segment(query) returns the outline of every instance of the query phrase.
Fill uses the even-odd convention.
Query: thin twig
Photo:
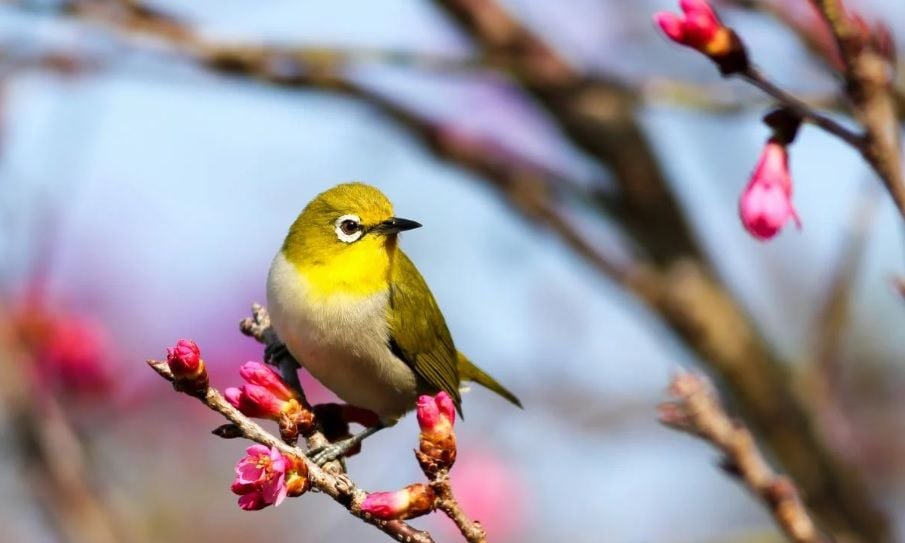
[[[841,139],[863,154],[867,142],[863,136],[849,129],[830,118],[816,111],[812,107],[788,92],[771,82],[757,67],[751,66],[744,72],[740,76],[776,99],[785,106],[791,109],[804,119]]]
[[[766,506],[778,525],[791,540],[797,543],[828,543],[832,540],[820,534],[799,496],[799,492],[791,479],[777,474],[772,470],[760,452],[750,431],[738,422],[731,420],[722,408],[711,384],[701,375],[690,373],[681,373],[674,378],[668,389],[674,400],[663,404],[659,408],[661,422],[674,429],[688,433],[709,442],[723,453],[723,466],[728,473],[739,478],[748,488]]]

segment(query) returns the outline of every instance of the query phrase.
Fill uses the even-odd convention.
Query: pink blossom
[[[247,456],[238,462],[235,469],[236,477],[231,486],[231,491],[240,496],[238,500],[239,507],[244,510],[258,510],[271,505],[278,506],[285,498],[287,494],[287,487],[285,483],[288,463],[276,447],[268,448],[258,443],[249,447],[246,451]]]
[[[675,42],[695,49],[711,56],[727,54],[732,48],[730,32],[719,20],[713,8],[707,0],[680,0],[681,15],[669,12],[659,12],[654,15],[654,21],[669,39]]]
[[[750,234],[760,240],[768,240],[775,236],[791,218],[800,227],[800,220],[792,204],[792,183],[788,165],[787,147],[771,140],[765,147],[749,183],[739,199],[739,213],[743,225]]]
[[[291,390],[288,385],[274,370],[262,363],[253,361],[248,361],[240,367],[239,374],[248,383],[264,387],[271,393],[278,398],[282,400],[288,400],[294,398],[294,394]]]
[[[421,395],[417,401],[416,414],[422,433],[436,435],[445,435],[451,433],[454,425],[456,409],[455,404],[449,394],[444,391],[440,391],[436,396]]]
[[[413,484],[399,490],[391,492],[373,492],[368,494],[361,505],[361,511],[379,519],[388,520],[412,518],[423,515],[433,510],[435,499],[435,494],[429,486],[424,484]]]
[[[443,470],[448,470],[454,464],[457,453],[456,438],[453,429],[456,411],[456,406],[448,393],[442,391],[433,397],[425,395],[418,398],[416,409],[417,417],[421,431],[419,438],[419,447],[416,452],[416,456],[422,469],[427,475],[432,476]]]
[[[232,387],[225,389],[224,395],[228,402],[248,417],[263,418],[277,420],[284,411],[292,404],[297,405],[298,402],[281,400],[263,386],[252,384],[246,384],[238,388]]]
[[[79,393],[96,393],[106,391],[112,380],[107,362],[109,347],[105,330],[102,325],[87,319],[76,317],[66,317],[53,320],[38,358],[40,371],[43,377],[48,379],[64,391]]]
[[[177,378],[197,375],[203,368],[203,363],[200,356],[200,350],[196,343],[190,340],[184,339],[180,339],[172,349],[167,349],[167,362],[170,369]]]

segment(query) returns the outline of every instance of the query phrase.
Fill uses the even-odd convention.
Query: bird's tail
[[[475,382],[494,392],[520,408],[523,408],[520,400],[511,392],[501,384],[470,361],[460,352],[458,353],[458,367],[460,380],[464,381],[466,380]]]

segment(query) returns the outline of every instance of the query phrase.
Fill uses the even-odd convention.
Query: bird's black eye
[[[346,219],[340,224],[340,228],[345,235],[351,235],[358,231],[360,227],[360,225],[356,220]]]

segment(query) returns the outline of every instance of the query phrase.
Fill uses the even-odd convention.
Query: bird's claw
[[[328,463],[345,457],[358,443],[354,438],[349,438],[333,443],[329,443],[307,451],[306,455],[312,462],[321,467]]]

